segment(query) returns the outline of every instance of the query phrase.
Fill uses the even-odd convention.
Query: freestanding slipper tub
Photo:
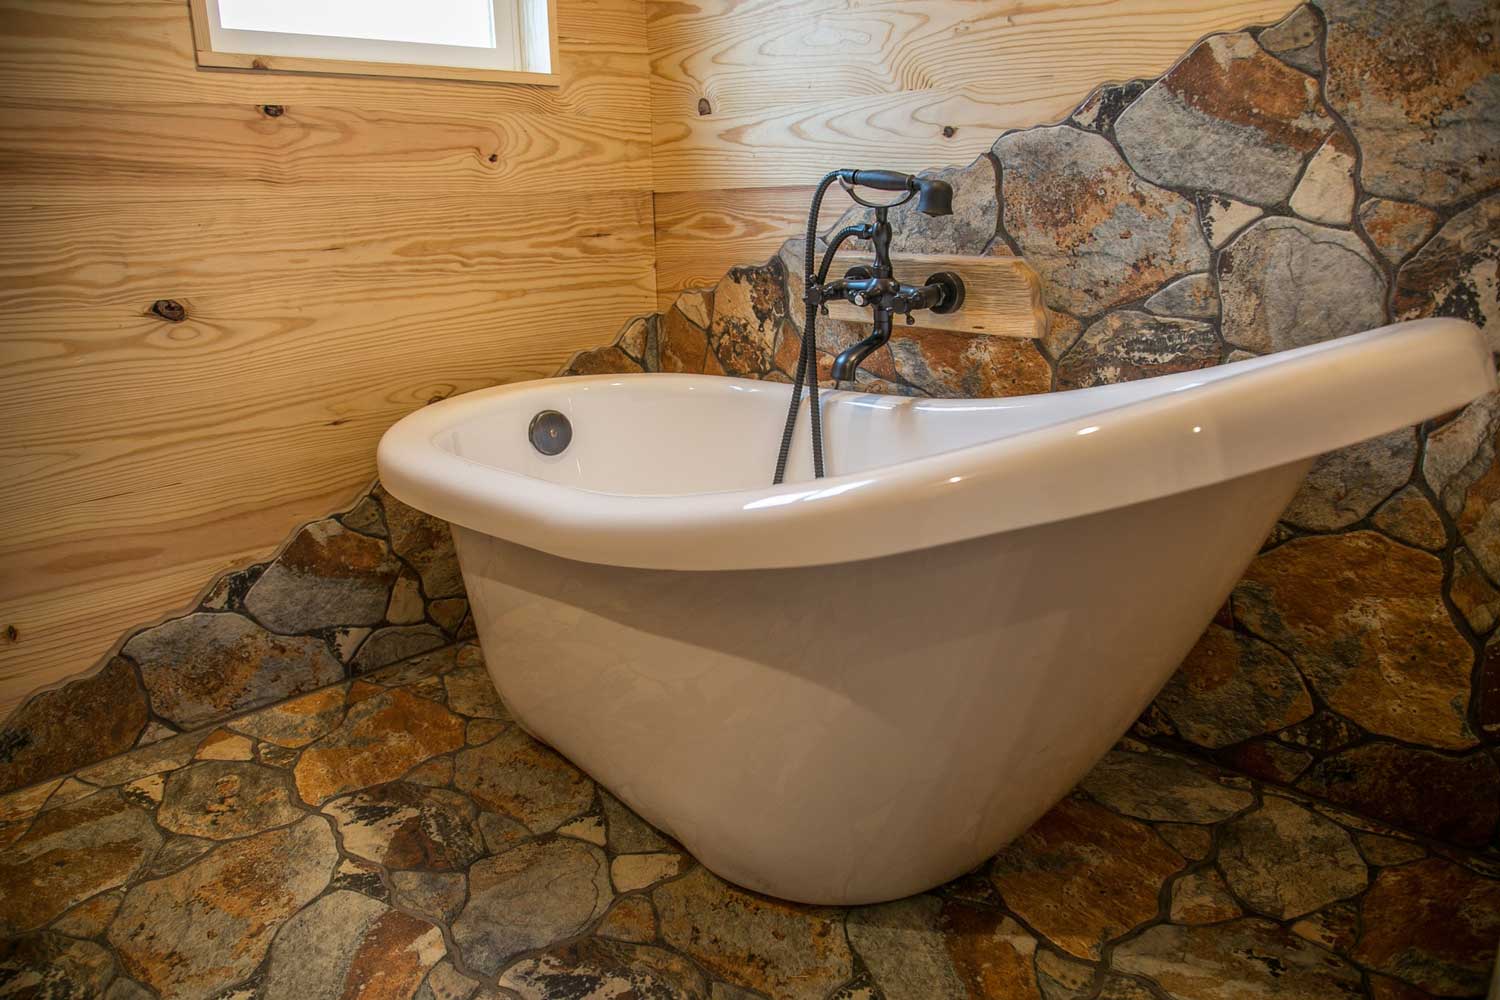
[[[786,485],[769,486],[790,386],[722,377],[656,374],[549,379],[470,393],[419,410],[390,429],[379,446],[380,476],[395,497],[450,522],[493,683],[516,718],[726,879],[771,895],[812,903],[864,904],[919,892],[967,871],[1024,830],[1067,792],[1127,729],[1182,660],[1253,557],[1316,456],[1458,408],[1494,387],[1494,363],[1478,329],[1454,320],[1405,323],[1241,363],[1109,386],[1010,399],[930,400],[836,392],[823,394],[829,477],[812,480],[804,414]],[[538,452],[528,436],[533,416],[549,409],[567,415],[573,440],[555,457]]]

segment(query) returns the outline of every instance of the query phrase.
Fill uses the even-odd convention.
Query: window
[[[275,70],[472,79],[555,84],[555,35],[551,0],[243,0],[190,0],[199,65]]]

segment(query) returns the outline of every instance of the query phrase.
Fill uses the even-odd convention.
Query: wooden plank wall
[[[298,522],[340,508],[374,475],[374,444],[391,422],[429,399],[500,382],[551,375],[574,351],[610,341],[628,317],[650,311],[655,301],[646,32],[642,0],[560,0],[562,89],[454,82],[200,70],[195,67],[187,0],[0,0],[0,499],[0,717],[25,693],[90,668],[124,631],[184,606],[219,570],[269,553]],[[173,324],[149,312],[159,298],[181,302],[188,318]]]
[[[804,229],[811,184],[834,166],[906,169],[968,164],[1005,130],[1060,120],[1099,83],[1160,74],[1205,33],[1276,21],[1297,4],[1290,0],[876,0],[647,0],[651,59],[652,134],[659,303],[665,308],[682,288],[711,286],[729,266],[765,260],[785,237]],[[846,207],[840,195],[829,201],[827,222]]]

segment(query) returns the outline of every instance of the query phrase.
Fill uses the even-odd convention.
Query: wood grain
[[[651,61],[652,165],[657,204],[663,293],[707,283],[733,265],[766,259],[803,225],[807,203],[793,194],[835,167],[880,167],[910,171],[969,163],[1005,131],[1063,119],[1097,84],[1160,74],[1206,33],[1274,22],[1295,6],[1294,0],[866,0],[647,0]]]
[[[668,309],[683,289],[713,287],[731,266],[761,262],[773,255],[787,233],[804,232],[812,187],[792,187],[720,192],[719,197],[705,198],[700,192],[663,192],[655,195],[655,220],[658,302],[660,310]],[[830,222],[838,216],[831,199],[826,221]]]
[[[219,570],[268,555],[300,521],[321,516],[350,501],[374,476],[374,444],[389,424],[429,400],[488,385],[550,375],[575,352],[610,340],[629,318],[655,307],[645,16],[638,0],[560,0],[560,88],[198,70],[185,0],[4,0],[0,5],[0,224],[0,427],[0,627],[15,625],[17,641],[0,641],[0,716],[30,691],[87,670],[128,630],[186,606]],[[173,324],[149,311],[159,298],[181,303],[187,319]]]
[[[964,302],[956,312],[942,314],[925,310],[915,315],[923,328],[996,336],[1039,339],[1047,335],[1050,318],[1042,300],[1040,279],[1031,267],[1017,257],[972,257],[940,255],[908,255],[892,254],[892,266],[895,278],[907,284],[920,285],[937,272],[954,272],[965,282]],[[828,314],[831,319],[868,323],[871,312],[841,300],[828,303]],[[839,260],[840,268],[872,263],[872,257],[851,255],[847,261]]]

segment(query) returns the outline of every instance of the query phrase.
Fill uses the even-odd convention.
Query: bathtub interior
[[[611,378],[553,379],[518,392],[497,395],[476,414],[435,435],[435,446],[479,465],[575,489],[624,496],[679,496],[764,488],[771,481],[791,388],[784,384],[738,379],[640,375]],[[831,476],[864,472],[1004,438],[1240,374],[1255,367],[1260,360],[1131,383],[1012,398],[936,400],[842,391],[821,393],[826,471]],[[549,409],[563,412],[572,423],[573,441],[561,455],[545,456],[531,446],[526,431],[535,413]],[[788,464],[788,483],[813,479],[807,402],[804,398]]]

